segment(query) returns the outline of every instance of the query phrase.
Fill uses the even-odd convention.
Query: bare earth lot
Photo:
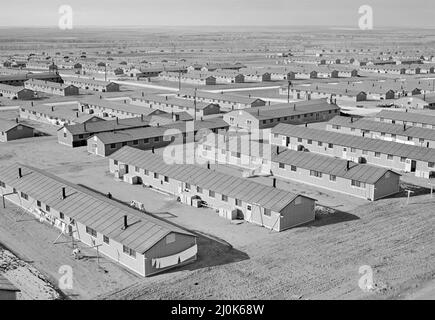
[[[435,278],[434,209],[435,200],[424,190],[418,191],[407,206],[403,195],[373,203],[299,184],[278,185],[316,197],[321,204],[335,209],[319,210],[315,223],[280,233],[271,232],[263,228],[245,223],[236,225],[220,218],[211,209],[198,209],[179,204],[173,197],[152,190],[115,181],[108,173],[108,160],[88,155],[85,148],[73,149],[57,144],[55,135],[22,140],[0,145],[0,166],[19,161],[46,169],[73,182],[83,184],[104,193],[111,192],[115,198],[127,202],[134,199],[142,202],[151,213],[193,231],[198,235],[199,257],[197,262],[164,274],[144,279],[103,258],[99,268],[96,262],[96,252],[83,247],[85,259],[75,261],[71,256],[71,239],[61,237],[58,244],[52,244],[58,235],[57,231],[34,220],[9,203],[5,209],[0,208],[0,242],[35,267],[56,287],[60,276],[59,267],[66,264],[74,268],[74,289],[64,292],[66,297],[76,299],[97,298],[124,299],[257,299],[309,299],[336,298],[340,299],[409,298],[432,294],[430,281]],[[359,267],[367,265],[373,269],[376,287],[370,292],[364,292],[358,287]],[[221,166],[217,169],[240,175],[237,169]],[[0,115],[7,118],[15,116],[9,111]],[[267,178],[259,178],[264,184],[271,183]],[[41,129],[51,130],[42,124]]]
[[[18,292],[17,297],[18,300],[27,300],[31,299],[40,300],[49,300],[60,299],[62,295],[53,287],[49,280],[27,261],[21,259],[8,250],[0,247],[0,273],[18,288],[20,288],[20,292]]]

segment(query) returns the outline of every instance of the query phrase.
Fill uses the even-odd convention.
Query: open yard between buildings
[[[192,274],[176,273],[169,281],[165,280],[149,288],[146,280],[107,297],[114,298],[186,298],[200,299],[205,298],[230,299],[245,298],[250,299],[264,297],[289,299],[301,296],[308,299],[327,298],[374,298],[374,293],[365,293],[358,286],[358,281],[362,275],[358,273],[360,266],[368,265],[373,268],[375,282],[378,286],[377,294],[385,298],[393,296],[426,281],[434,276],[431,267],[435,261],[435,251],[432,247],[434,215],[432,208],[435,200],[426,194],[412,198],[408,206],[403,196],[372,203],[366,202],[349,211],[319,210],[316,222],[278,234],[250,224],[235,225],[218,217],[212,210],[194,208],[179,204],[174,198],[149,189],[118,182],[107,187],[113,178],[102,169],[88,185],[103,192],[111,192],[115,198],[128,202],[133,199],[142,202],[149,211],[161,217],[201,234],[209,234],[237,249],[236,260],[221,265],[219,258],[213,257],[206,268],[193,268]],[[86,181],[94,168],[88,167],[81,172],[76,169],[65,171],[63,177],[78,183]],[[208,260],[209,250],[200,251],[199,265],[204,258]],[[219,286],[213,285],[216,278],[222,279]],[[56,174],[61,174],[61,169],[52,168]]]
[[[83,247],[84,259],[75,261],[71,256],[71,239],[62,236],[58,244],[52,244],[58,235],[57,231],[32,219],[10,203],[6,203],[7,209],[0,209],[1,243],[17,254],[25,257],[56,286],[59,278],[59,266],[65,264],[71,265],[78,280],[71,292],[63,292],[71,298],[164,299],[250,299],[267,298],[271,299],[378,298],[405,297],[434,278],[435,251],[433,229],[435,221],[435,198],[431,198],[427,190],[417,188],[408,205],[404,193],[374,203],[303,185],[292,183],[285,187],[314,197],[327,208],[318,207],[316,222],[280,233],[246,223],[234,224],[217,216],[212,209],[195,208],[181,204],[173,197],[153,190],[117,181],[108,173],[108,160],[89,155],[84,148],[71,149],[57,144],[55,136],[29,138],[0,145],[0,166],[20,161],[46,170],[70,181],[104,193],[110,192],[115,199],[129,204],[132,199],[143,203],[149,212],[192,231],[198,236],[199,256],[195,263],[149,278],[140,278],[105,258],[101,259],[102,270],[98,268],[95,251]],[[357,284],[363,275],[359,273],[359,268],[366,265],[372,267],[375,286],[371,292],[364,292]],[[218,165],[217,170],[239,175],[238,169]],[[256,180],[269,185],[270,179],[263,177]]]

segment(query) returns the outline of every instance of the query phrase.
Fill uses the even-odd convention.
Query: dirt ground
[[[53,228],[40,222],[10,203],[6,203],[6,209],[0,208],[0,242],[13,252],[19,253],[23,260],[28,261],[27,267],[39,269],[51,285],[59,290],[59,282],[63,274],[61,267],[68,266],[72,267],[73,286],[71,290],[63,290],[64,298],[77,299],[87,299],[92,298],[99,294],[133,283],[138,277],[105,258],[100,258],[100,268],[97,263],[96,252],[78,243],[84,257],[78,261],[72,257],[72,247],[71,238],[61,236],[54,244],[60,233]],[[23,287],[18,284],[19,289]],[[34,299],[40,298],[37,295]]]
[[[49,170],[54,174],[104,193],[111,192],[114,197],[127,203],[134,199],[143,203],[149,212],[192,231],[198,236],[199,254],[197,262],[151,278],[141,278],[105,258],[101,258],[100,269],[97,264],[95,251],[82,247],[85,259],[75,261],[71,255],[71,239],[61,237],[57,245],[52,242],[59,236],[57,231],[36,221],[8,202],[6,209],[0,209],[0,243],[40,272],[56,290],[60,277],[59,267],[70,264],[74,272],[74,288],[63,292],[65,298],[78,299],[100,298],[115,299],[323,299],[367,299],[409,298],[432,294],[429,287],[435,277],[434,214],[435,198],[431,198],[426,189],[418,188],[407,206],[404,194],[373,203],[344,195],[295,183],[279,182],[279,187],[313,196],[323,207],[318,208],[316,222],[280,233],[276,233],[248,223],[234,224],[217,216],[212,209],[194,208],[178,203],[174,197],[148,189],[116,181],[108,172],[108,160],[89,155],[84,148],[73,149],[57,144],[55,135],[20,140],[0,145],[0,166],[18,161]],[[360,277],[359,268],[366,265],[372,267],[375,286],[368,293],[358,287]],[[240,175],[240,170],[224,166],[213,167],[231,174]],[[260,183],[270,184],[269,178],[257,178]],[[6,111],[1,117],[13,117],[13,111]],[[38,125],[47,132],[53,129],[45,125]]]
[[[48,279],[43,275],[32,265],[16,256],[8,250],[0,248],[0,266],[1,274],[5,277],[18,288],[20,288],[20,292],[17,293],[17,300],[51,300],[60,299],[62,295],[53,287]]]
[[[425,285],[421,288],[410,292],[405,295],[405,299],[410,300],[435,300],[435,281],[432,281]]]
[[[169,281],[163,280],[149,289],[146,281],[104,297],[113,298],[144,298],[148,299],[167,298],[179,298],[200,299],[206,298],[229,299],[281,298],[288,299],[303,297],[309,299],[332,298],[381,298],[398,297],[409,289],[414,289],[435,276],[432,266],[435,261],[435,251],[433,247],[433,206],[435,202],[426,192],[413,198],[408,206],[403,195],[373,203],[362,201],[343,201],[338,209],[319,210],[316,222],[278,234],[250,224],[235,225],[218,217],[212,210],[191,208],[177,203],[174,198],[148,189],[113,181],[106,168],[100,168],[93,174],[95,167],[87,167],[80,171],[76,168],[64,172],[63,176],[77,183],[88,181],[90,175],[94,177],[89,185],[105,193],[111,185],[110,192],[117,198],[127,202],[133,199],[143,202],[148,210],[163,218],[188,228],[199,234],[212,235],[224,243],[230,244],[237,252],[234,260],[223,264],[218,256],[210,260],[211,265],[205,268],[193,265],[184,268],[192,270],[191,274],[174,274]],[[358,286],[359,268],[365,265],[371,266],[374,272],[374,279],[379,291],[364,293]],[[62,168],[53,168],[54,172],[61,175]],[[205,258],[202,252],[210,252],[200,250],[200,261]],[[220,281],[215,283],[217,277]]]

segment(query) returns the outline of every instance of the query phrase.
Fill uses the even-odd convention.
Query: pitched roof
[[[433,93],[429,93],[427,94],[423,94],[415,95],[411,97],[408,97],[412,100],[413,98],[417,98],[422,100],[428,104],[432,104],[435,103],[435,94]]]
[[[207,99],[224,101],[232,103],[249,104],[249,105],[257,101],[264,101],[258,98],[252,98],[244,96],[238,96],[225,93],[213,93],[204,91],[196,90],[196,97]],[[185,97],[193,98],[195,95],[194,89],[183,89],[177,93],[178,96]]]
[[[190,128],[187,126],[191,125],[195,132],[199,130],[204,129],[227,128],[228,124],[220,118],[214,118],[212,119],[182,122],[176,122],[169,124],[156,127],[157,126],[124,130],[119,132],[113,132],[113,130],[96,134],[98,138],[105,144],[109,144],[130,141],[149,138],[165,136],[166,135],[170,136],[177,132],[181,133],[185,132]]]
[[[334,104],[329,104],[326,99],[319,99],[317,100],[303,101],[287,104],[289,103],[282,103],[269,106],[256,107],[240,110],[236,110],[231,112],[246,112],[250,114],[256,118],[260,120],[265,120],[275,118],[298,115],[306,114],[310,113],[327,111],[332,110],[340,110],[340,107]]]
[[[61,78],[58,74],[48,73],[16,73],[18,74],[4,75],[0,75],[0,82],[11,81],[25,81],[29,79],[46,79],[57,78],[61,79]]]
[[[287,150],[278,152],[279,154],[274,153],[271,161],[292,165],[309,170],[313,170],[351,180],[355,180],[371,184],[374,184],[388,172],[392,172],[397,175],[394,171],[366,164],[359,164],[352,162],[349,163],[350,165],[348,170],[347,167],[348,162],[345,160],[308,152],[298,151],[287,149]]]
[[[43,104],[37,105],[32,105],[23,106],[20,108],[26,110],[29,112],[34,112],[43,114],[54,119],[61,120],[66,120],[71,121],[75,123],[81,123],[86,121],[96,116],[92,115],[78,112],[78,107],[74,103],[70,105],[63,105],[51,106]]]
[[[367,94],[363,91],[361,91],[357,89],[349,88],[345,88],[338,86],[337,87],[333,86],[329,87],[323,86],[317,86],[309,85],[311,86],[302,85],[298,85],[300,86],[295,86],[291,87],[291,90],[297,91],[301,91],[316,92],[334,95],[356,96],[362,93]],[[287,87],[283,87],[283,88],[288,89]]]
[[[383,110],[377,114],[375,118],[382,118],[396,120],[409,122],[413,122],[427,124],[434,126],[435,126],[435,116],[431,115],[414,112],[391,111],[389,110]]]
[[[219,140],[217,142],[215,137],[210,141],[205,141],[201,144],[219,148],[219,151],[223,149],[228,151],[235,152],[254,157],[259,157],[277,163],[282,163],[295,166],[301,168],[318,171],[347,179],[356,180],[372,184],[376,182],[389,171],[398,174],[391,170],[367,164],[359,164],[350,162],[350,168],[347,170],[347,161],[345,160],[310,152],[297,151],[276,146],[270,144],[252,140],[250,136],[246,134],[228,133],[227,135],[218,135]]]
[[[114,120],[101,121],[91,122],[85,124],[83,123],[63,126],[72,134],[75,135],[80,134],[91,133],[93,134],[102,132],[118,130],[122,130],[146,127],[150,125],[151,117],[144,117],[143,119],[139,117],[132,117],[134,118],[129,118]]]
[[[293,89],[313,91],[325,90],[327,92],[334,91],[341,92],[345,92],[347,88],[348,92],[364,92],[370,94],[384,94],[389,91],[400,92],[404,91],[409,93],[415,89],[430,91],[433,91],[433,80],[417,79],[391,79],[363,80],[365,81],[354,79],[352,80],[348,79],[344,81],[341,79],[331,79],[326,82],[321,82],[309,83],[298,85],[293,85]]]
[[[194,79],[205,80],[209,78],[214,78],[210,73],[201,71],[193,71],[186,73],[178,74],[180,73],[174,72],[165,71],[161,73],[160,74],[160,75],[165,76],[176,77],[176,78],[180,77],[183,79]]]
[[[189,109],[194,109],[195,105],[194,101],[175,97],[171,96],[149,95],[145,95],[143,96],[139,95],[131,96],[133,100],[145,101],[149,103],[154,103],[171,105],[175,106],[182,107]],[[212,103],[197,101],[196,104],[196,109],[201,110],[206,108],[212,105],[217,105]]]
[[[218,77],[227,77],[234,78],[237,76],[242,76],[244,75],[236,70],[225,69],[223,70],[219,69],[217,70],[208,72],[209,75],[217,78]]]
[[[183,111],[181,112],[174,112],[173,115],[178,115],[179,118],[178,121],[189,121],[193,120],[193,116],[187,112]],[[159,116],[161,116],[160,114]]]
[[[140,67],[140,71],[144,73],[153,72],[160,73],[164,71],[172,72],[176,72],[180,71],[183,72],[187,71],[187,67],[183,66],[171,65],[151,65],[153,66],[149,66],[141,68]]]
[[[224,62],[222,63],[208,63],[202,66],[208,69],[224,69],[222,70],[229,69],[233,69],[237,68],[238,69],[246,67],[240,63],[230,63]]]
[[[264,159],[265,160],[272,160],[272,150],[269,144],[262,143],[254,139],[261,138],[259,137],[253,137],[248,131],[247,133],[243,132],[228,131],[224,133],[219,133],[212,136],[208,136],[199,143],[205,146],[209,146],[218,150],[224,150],[228,151],[232,153],[239,153],[241,154]]]
[[[282,123],[271,129],[273,134],[280,134],[288,136],[314,140],[341,146],[352,147],[359,149],[386,154],[390,154],[411,159],[430,162],[435,162],[435,149],[427,148],[399,143],[344,134],[300,126],[285,124]]]
[[[140,253],[144,253],[165,236],[171,232],[175,232],[193,236],[192,234],[164,221],[144,213],[139,212],[127,206],[103,196],[86,188],[76,185],[42,170],[21,164],[14,164],[8,167],[0,167],[0,179],[8,185],[13,187],[44,203],[81,223]],[[127,214],[129,227],[123,231],[123,218]],[[66,199],[61,197],[62,188],[66,188]],[[18,175],[18,168],[22,168],[22,179]]]
[[[309,66],[303,66],[293,65],[289,66],[285,65],[287,66],[275,66],[267,67],[259,69],[259,70],[273,74],[277,74],[286,75],[292,72],[297,73],[305,73],[305,72],[309,73],[311,71],[308,71]]]
[[[243,68],[239,70],[239,72],[246,76],[262,76],[266,74],[270,74],[271,73],[267,70],[261,69]]]
[[[110,158],[127,164],[132,165],[158,173],[180,181],[181,181],[234,198],[253,204],[258,204],[265,208],[279,212],[300,195],[294,194],[286,191],[261,184],[243,178],[231,176],[223,173],[207,169],[193,165],[175,164],[166,164],[165,159],[161,156],[150,152],[144,151],[129,147],[124,147],[110,156]]]
[[[120,112],[131,113],[138,115],[147,115],[156,111],[156,109],[149,108],[128,103],[118,102],[117,101],[101,99],[95,96],[79,100],[80,105],[87,105],[101,108],[105,108]],[[159,112],[164,112],[163,110]]]
[[[420,127],[410,126],[405,127],[402,125],[397,124],[387,123],[360,118],[352,118],[348,117],[336,116],[327,123],[333,125],[338,125],[344,127],[360,129],[387,133],[426,139],[429,140],[435,141],[435,130]]]
[[[32,91],[21,86],[15,86],[3,84],[0,83],[0,90],[11,91],[9,92],[17,93],[25,90],[28,91]]]
[[[70,87],[78,88],[73,85],[69,85],[61,83],[36,79],[30,79],[25,82],[26,83],[32,85],[41,86],[45,86],[58,89],[63,90]]]
[[[66,82],[70,82],[74,83],[74,82],[86,84],[90,84],[98,86],[107,86],[114,82],[99,80],[91,79],[87,78],[69,77],[65,77],[62,79]]]
[[[0,132],[6,132],[14,128],[19,125],[31,128],[30,126],[20,123],[15,122],[17,121],[11,121],[0,119]]]
[[[264,70],[271,73],[282,74],[284,75],[292,72],[295,73],[302,73],[309,74],[313,72],[320,73],[332,73],[333,71],[346,72],[351,72],[355,70],[354,66],[344,65],[332,65],[320,66],[313,64],[308,64],[300,65],[293,64],[289,65],[281,66],[276,66],[264,68]]]

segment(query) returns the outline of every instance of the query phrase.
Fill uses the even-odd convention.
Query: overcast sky
[[[350,26],[357,27],[359,18],[358,9],[361,5],[372,5],[374,13],[374,27],[398,26],[409,27],[435,27],[435,0],[274,0],[68,0],[44,0],[40,1],[20,0],[0,0],[1,7],[0,14],[0,26],[51,26],[56,27],[60,16],[58,12],[60,5],[66,4],[71,6],[74,13],[74,26],[135,26],[220,25],[295,25]]]

